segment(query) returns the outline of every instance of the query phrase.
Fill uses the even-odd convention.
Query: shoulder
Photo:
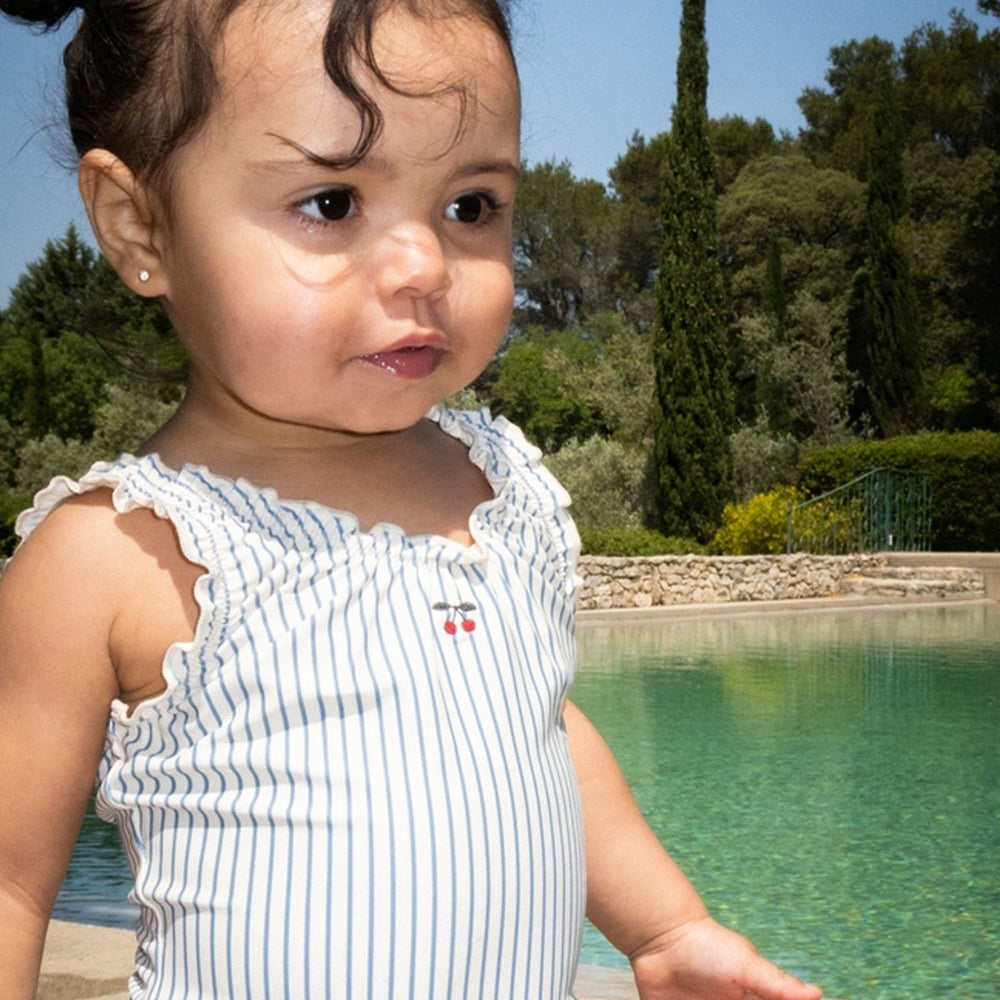
[[[95,551],[116,538],[115,513],[109,489],[97,489],[78,495],[68,496],[49,510],[32,525],[8,564],[3,580],[45,577],[52,586],[62,579],[84,576],[93,568],[91,558]]]
[[[157,462],[154,455],[138,458],[126,454],[114,462],[97,462],[78,480],[59,475],[35,496],[33,506],[21,513],[15,526],[21,542],[10,562],[10,570],[20,573],[34,571],[51,578],[51,583],[71,586],[81,580],[90,580],[94,586],[105,585],[108,590],[125,592],[147,565],[168,566],[181,558],[176,526],[170,516],[177,475]],[[176,503],[192,502],[191,496],[184,495]]]
[[[126,547],[124,534],[108,489],[97,489],[62,501],[37,522],[12,556],[0,581],[0,609],[6,629],[12,617],[28,617],[43,625],[49,620],[62,620],[64,632],[69,625],[82,637],[103,629],[105,636],[116,611],[110,599],[115,588],[110,587],[115,575],[111,568],[127,569],[120,563]]]
[[[35,520],[9,563],[9,572],[30,572],[45,575],[53,585],[60,579],[99,579],[108,563],[124,553],[148,527],[152,511],[137,511],[134,515],[124,516],[115,508],[110,487],[98,487],[82,493],[66,496]]]
[[[0,687],[14,703],[44,705],[50,715],[65,717],[74,710],[94,718],[118,688],[110,654],[109,638],[116,611],[108,572],[94,561],[101,538],[113,538],[111,497],[94,493],[67,502],[52,512],[17,550],[0,578]]]
[[[92,680],[111,669],[105,680],[117,687],[115,637],[124,621],[135,619],[135,609],[163,590],[177,592],[176,580],[196,572],[181,556],[173,526],[146,507],[123,513],[116,508],[110,488],[100,487],[63,499],[36,522],[7,565],[0,582],[0,630],[6,634],[5,651],[19,659],[65,674],[70,666],[92,672]],[[146,620],[155,632],[155,609]]]

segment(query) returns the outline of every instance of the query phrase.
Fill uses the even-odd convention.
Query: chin
[[[398,433],[408,430],[420,423],[429,408],[428,406],[418,413],[407,413],[396,415],[391,418],[386,414],[373,415],[367,419],[354,419],[340,428],[344,433],[359,436],[369,436]]]

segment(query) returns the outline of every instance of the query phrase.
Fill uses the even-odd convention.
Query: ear
[[[152,200],[147,190],[123,162],[107,150],[89,150],[81,160],[78,172],[78,182],[88,216],[100,248],[126,285],[143,296],[154,297],[165,294],[167,283],[158,246],[156,216]]]

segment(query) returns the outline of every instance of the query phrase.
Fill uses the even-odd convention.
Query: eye
[[[487,194],[479,192],[462,195],[455,199],[445,210],[445,217],[450,220],[466,224],[474,224],[484,222],[499,209],[497,202]]]
[[[353,214],[356,206],[354,192],[347,188],[332,188],[323,191],[297,204],[296,207],[304,214],[313,219],[330,222],[343,221]]]

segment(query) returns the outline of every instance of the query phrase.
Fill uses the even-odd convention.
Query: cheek
[[[501,336],[506,330],[512,313],[514,302],[514,289],[512,269],[504,263],[496,263],[484,268],[470,287],[469,295],[474,307],[478,312],[481,322],[487,323],[491,327],[502,326]]]

